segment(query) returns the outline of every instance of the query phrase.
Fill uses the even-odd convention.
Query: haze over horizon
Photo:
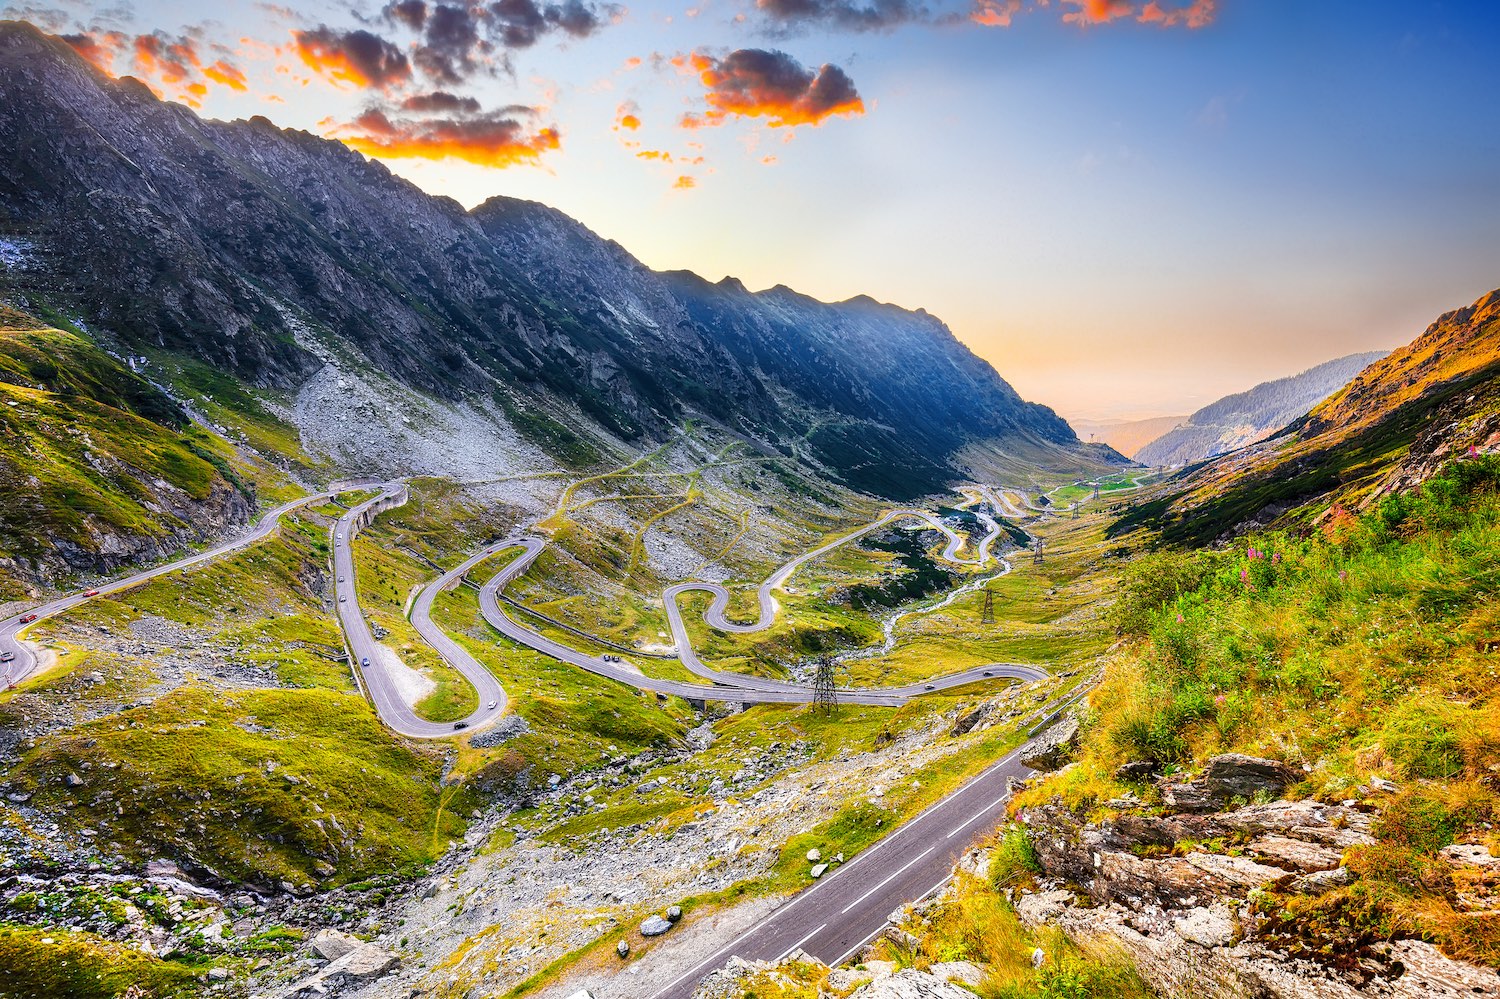
[[[538,200],[565,211],[658,269],[689,268],[713,280],[733,274],[755,290],[781,284],[829,301],[861,295],[935,313],[1025,396],[1075,418],[1137,418],[1190,412],[1216,398],[1345,354],[1406,343],[1437,315],[1493,289],[1500,232],[1500,62],[1486,56],[1500,19],[1488,5],[1247,2],[1240,0],[983,0],[927,6],[902,0],[625,5],[511,0],[485,6],[227,3],[207,22],[196,4],[153,0],[124,7],[8,5],[3,12],[63,35],[99,65],[218,118],[263,114],[279,124],[342,139],[428,190],[472,206],[495,194]]]

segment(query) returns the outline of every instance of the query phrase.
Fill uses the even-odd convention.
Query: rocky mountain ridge
[[[190,354],[253,385],[292,391],[324,365],[306,330],[404,387],[441,400],[492,404],[524,433],[534,433],[523,414],[541,410],[584,434],[622,441],[655,440],[682,419],[706,416],[770,447],[803,455],[854,487],[904,499],[940,489],[958,475],[952,455],[974,440],[1020,441],[1071,466],[1095,460],[1051,409],[1028,403],[934,318],[861,298],[831,306],[780,288],[756,294],[731,280],[714,285],[690,275],[653,273],[619,246],[546,206],[497,197],[469,212],[453,200],[429,195],[340,144],[256,118],[233,122],[204,121],[182,106],[159,101],[137,80],[108,80],[63,43],[19,21],[0,25],[0,139],[16,152],[0,170],[0,235],[24,241],[34,262],[0,271],[0,291],[25,304],[54,304],[123,344]]]
[[[1186,421],[1139,448],[1133,456],[1147,465],[1187,465],[1250,444],[1301,416],[1348,383],[1350,378],[1387,354],[1381,350],[1337,358],[1288,377],[1262,383],[1246,391],[1227,396],[1193,413]]]

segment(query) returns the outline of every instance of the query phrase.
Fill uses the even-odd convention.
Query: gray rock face
[[[1065,717],[1057,722],[1020,755],[1020,762],[1033,769],[1046,771],[1057,770],[1067,763],[1077,745],[1079,733],[1079,722],[1071,717]]]
[[[471,738],[471,744],[477,747],[487,748],[500,745],[510,740],[532,732],[529,722],[519,715],[511,714],[504,717],[492,727]]]
[[[330,928],[326,928],[319,931],[312,940],[312,946],[315,952],[327,961],[335,961],[363,946],[364,942],[344,932]]]
[[[1235,801],[1249,801],[1260,795],[1279,797],[1299,778],[1289,766],[1277,761],[1238,754],[1225,754],[1210,759],[1202,776],[1191,780],[1163,780],[1158,783],[1164,800],[1169,807],[1184,812],[1203,812],[1216,810]]]
[[[663,935],[672,928],[673,923],[660,915],[652,915],[641,923],[639,930],[643,936],[652,937]]]

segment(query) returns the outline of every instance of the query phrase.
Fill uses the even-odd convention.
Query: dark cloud
[[[690,56],[686,63],[696,70],[706,89],[705,100],[708,109],[702,114],[685,116],[682,123],[686,128],[720,124],[730,116],[763,117],[771,127],[817,125],[832,115],[862,115],[865,108],[852,80],[841,68],[827,63],[815,71],[803,66],[785,52],[741,48],[721,58],[699,51]]]
[[[413,60],[426,76],[439,84],[456,85],[471,76],[478,67],[477,59],[488,54],[491,45],[480,38],[478,21],[467,7],[439,4],[426,13],[425,24],[420,44],[413,50]]]
[[[410,80],[411,66],[405,54],[392,43],[366,30],[343,31],[321,25],[314,30],[292,32],[296,51],[305,64],[315,72],[330,79],[365,88],[383,89]]]
[[[429,93],[412,95],[401,102],[401,109],[408,112],[418,113],[477,114],[481,108],[479,103],[474,97],[460,96],[442,90]]]
[[[502,167],[536,163],[543,153],[560,148],[560,135],[555,126],[538,128],[521,120],[532,109],[507,108],[464,118],[446,117],[412,119],[391,117],[382,109],[370,109],[351,122],[335,129],[332,134],[351,147],[372,156],[390,158],[458,159],[485,166]]]
[[[906,0],[874,0],[867,4],[842,0],[757,0],[757,8],[776,23],[789,29],[807,26],[832,27],[854,31],[884,31],[908,24],[929,22],[932,18],[931,12],[924,5]]]
[[[420,31],[425,24],[428,8],[424,0],[400,0],[386,6],[382,13],[389,20],[403,24],[413,31]]]
[[[112,73],[115,56],[130,42],[126,35],[117,31],[109,32],[88,32],[72,34],[64,34],[59,37],[87,60],[106,73]]]

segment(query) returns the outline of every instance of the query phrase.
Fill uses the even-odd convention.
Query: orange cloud
[[[665,151],[648,149],[636,152],[635,157],[650,160],[657,160],[670,163],[674,160],[671,153]]]
[[[350,123],[333,128],[329,134],[355,149],[373,157],[388,158],[457,159],[483,166],[499,168],[536,163],[543,153],[560,148],[560,135],[555,126],[531,131],[517,119],[495,113],[467,119],[391,119],[381,110],[369,110]]]
[[[244,72],[221,59],[210,65],[203,67],[202,72],[206,78],[227,88],[240,92],[246,92],[248,88],[248,82]]]
[[[1082,25],[1107,23],[1116,19],[1130,17],[1135,13],[1134,7],[1130,0],[1062,0],[1066,3],[1077,8],[1063,15],[1062,20],[1066,23],[1073,23]]]
[[[636,131],[641,127],[641,120],[639,116],[639,106],[633,101],[626,101],[618,106],[616,110],[616,119],[614,127],[615,131],[625,130]]]
[[[97,68],[109,75],[113,75],[113,65],[116,57],[128,42],[127,36],[117,31],[61,35],[61,39]]]
[[[1190,29],[1200,29],[1212,23],[1217,13],[1217,0],[1193,0],[1186,6],[1168,7],[1158,0],[1149,0],[1138,9],[1132,0],[1062,0],[1075,9],[1063,14],[1062,21],[1083,26],[1130,18],[1142,23],[1155,24],[1162,27],[1186,27]],[[994,0],[976,0],[977,4],[983,5]]]
[[[1187,7],[1170,10],[1165,9],[1155,0],[1151,0],[1142,9],[1138,17],[1141,22],[1158,24],[1164,27],[1185,26],[1191,29],[1199,29],[1211,24],[1216,14],[1217,0],[1196,0]]]
[[[969,15],[970,20],[979,25],[990,27],[1010,27],[1015,15],[1020,12],[1023,0],[975,0],[975,7]]]
[[[344,84],[363,89],[386,89],[410,80],[412,73],[410,63],[404,53],[390,42],[365,30],[341,31],[321,25],[317,29],[293,31],[295,53],[307,67],[319,76],[336,84]]]
[[[686,59],[706,88],[705,101],[709,109],[701,114],[688,113],[680,121],[681,126],[689,129],[720,125],[731,116],[765,118],[770,128],[818,125],[833,115],[850,116],[864,114],[865,107],[850,77],[839,67],[827,63],[815,71],[803,67],[784,52],[741,48],[720,59],[699,50]]]
[[[696,187],[696,181],[691,176],[683,175],[677,178],[673,185],[673,189],[691,189]]]

